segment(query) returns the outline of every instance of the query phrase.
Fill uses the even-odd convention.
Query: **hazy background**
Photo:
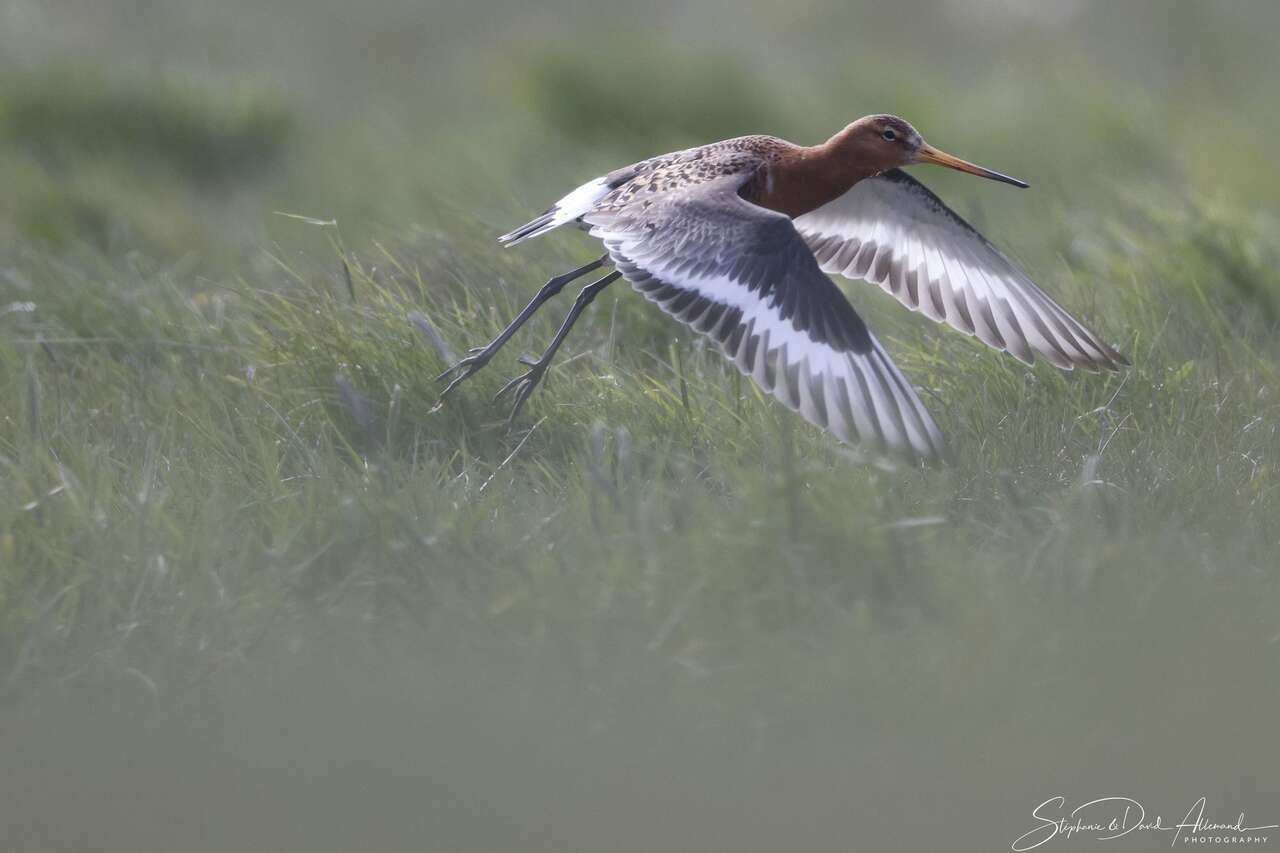
[[[1237,2],[566,2],[0,0],[0,851],[350,850],[999,850],[1036,825],[1030,811],[1047,798],[1133,797],[1171,824],[1205,795],[1211,820],[1280,823],[1275,720],[1280,709],[1280,343],[1277,3]],[[589,177],[650,154],[749,132],[815,143],[862,113],[901,113],[939,147],[1031,182],[1026,192],[924,168],[915,172],[1135,362],[1122,376],[1066,375],[989,352],[853,282],[845,286],[940,418],[959,460],[941,472],[870,466],[735,380],[719,358],[619,284],[596,300],[512,433],[488,396],[550,336],[570,300],[556,300],[444,410],[431,410],[447,356],[422,331],[424,318],[454,352],[489,339],[549,275],[592,257],[590,241],[569,233],[503,252],[492,239]],[[1162,850],[1170,836],[1146,834],[1107,842],[1055,839],[1044,847]]]

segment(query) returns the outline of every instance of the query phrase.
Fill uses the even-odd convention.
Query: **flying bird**
[[[905,119],[883,114],[858,118],[822,144],[803,147],[769,135],[744,136],[649,158],[591,180],[564,196],[542,215],[498,239],[509,247],[573,222],[601,241],[606,251],[599,259],[553,278],[491,343],[477,348],[439,377],[452,378],[440,399],[481,368],[541,306],[571,282],[594,271],[612,268],[582,289],[547,349],[538,360],[520,359],[530,369],[506,384],[498,394],[514,393],[512,420],[542,377],[578,316],[600,292],[621,276],[666,313],[714,341],[736,367],[784,404],[843,441],[915,459],[933,460],[944,456],[944,438],[917,393],[827,273],[873,282],[907,306],[1031,364],[1037,354],[1062,369],[1117,370],[1128,361],[1075,318],[903,167],[935,164],[1023,188],[1028,184],[933,148]]]

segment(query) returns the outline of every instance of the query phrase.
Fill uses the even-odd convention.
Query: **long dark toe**
[[[528,381],[518,391],[511,411],[507,421],[509,427],[513,425],[524,404],[531,394],[536,384],[536,381]]]
[[[513,378],[503,385],[493,397],[494,402],[498,401],[502,397],[528,378],[528,373]]]
[[[442,401],[463,381],[471,375],[470,373],[462,373],[456,377],[444,388],[439,397],[439,400]]]
[[[458,382],[472,375],[482,368],[488,361],[490,357],[482,355],[484,348],[480,348],[480,353],[467,356],[445,370],[435,380],[442,381],[457,371],[459,375],[450,384],[450,388]]]

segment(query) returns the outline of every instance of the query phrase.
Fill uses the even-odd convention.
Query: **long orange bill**
[[[1029,184],[1013,177],[982,167],[939,150],[924,142],[916,152],[916,161],[940,165],[971,174],[1013,185],[1022,188],[1027,188]]]

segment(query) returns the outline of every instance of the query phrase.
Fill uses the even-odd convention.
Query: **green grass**
[[[165,799],[165,773],[210,766],[205,793],[171,801],[176,828],[205,821],[207,848],[352,846],[374,836],[470,850],[463,827],[503,811],[474,849],[509,849],[539,812],[561,817],[532,847],[611,849],[610,818],[572,817],[550,792],[558,782],[588,815],[673,810],[677,820],[648,824],[652,848],[784,847],[788,839],[841,850],[846,790],[884,850],[898,848],[892,825],[916,821],[922,844],[987,850],[1016,838],[1033,806],[1054,793],[1206,794],[1227,812],[1264,793],[1275,749],[1264,735],[1278,696],[1280,457],[1280,223],[1262,201],[1280,189],[1255,138],[1274,120],[1253,98],[1274,74],[1233,52],[1225,84],[1193,63],[1176,104],[1158,101],[1093,34],[1094,63],[1050,28],[1033,32],[990,71],[970,60],[995,37],[964,31],[966,49],[891,71],[908,44],[887,19],[872,62],[854,63],[832,12],[781,36],[813,46],[789,60],[797,87],[709,21],[690,25],[720,46],[705,54],[675,40],[654,48],[662,61],[609,64],[566,36],[508,52],[518,35],[451,27],[502,60],[445,70],[463,48],[369,60],[381,18],[359,22],[310,90],[288,94],[231,75],[111,76],[89,85],[65,70],[0,74],[0,357],[0,695],[13,732],[0,767],[66,748],[68,778],[101,779],[81,755],[137,775],[137,789]],[[561,234],[506,252],[492,238],[579,181],[632,157],[741,129],[812,139],[871,109],[900,110],[945,149],[1032,180],[1027,194],[925,171],[919,173],[1134,362],[1119,375],[1067,374],[991,352],[855,283],[845,288],[939,417],[956,461],[933,470],[888,465],[841,446],[761,395],[711,351],[619,283],[592,304],[514,427],[492,395],[553,333],[571,297],[547,306],[490,366],[439,408],[437,376],[453,354],[491,338],[549,275],[592,257],[587,238]],[[297,798],[281,817],[210,822],[209,813],[258,814],[222,780],[244,776]],[[467,78],[454,89],[380,90],[360,106],[342,87],[395,76]],[[318,803],[351,806],[332,832],[291,834],[289,813],[317,820]],[[1199,123],[1231,115],[1233,157],[1208,157]],[[295,81],[314,58],[306,51],[256,61]],[[383,778],[398,778],[373,800],[324,780]],[[1251,19],[1225,16],[1204,37],[1218,46]],[[893,795],[912,791],[939,807],[923,818]],[[703,813],[663,800],[681,789]],[[1164,68],[1155,46],[1132,61]],[[181,847],[145,836],[132,849]],[[435,798],[399,801],[424,784]],[[486,761],[512,775],[476,776]],[[337,221],[317,226],[272,211]]]
[[[1022,366],[906,317],[887,324],[897,357],[926,392],[955,448],[956,463],[934,471],[869,464],[768,402],[691,337],[649,322],[647,305],[619,288],[600,300],[513,430],[490,397],[514,366],[511,356],[548,338],[557,319],[550,308],[493,364],[438,410],[435,377],[447,363],[413,318],[426,318],[455,352],[493,335],[519,307],[521,266],[511,252],[477,260],[477,276],[449,278],[431,265],[432,247],[397,246],[365,264],[333,252],[326,273],[287,269],[269,286],[242,279],[186,286],[160,263],[22,255],[5,288],[4,398],[22,403],[6,411],[1,451],[7,483],[2,526],[4,667],[31,678],[62,673],[88,651],[117,646],[122,661],[151,660],[160,636],[164,666],[190,667],[175,631],[196,658],[237,654],[247,635],[228,627],[280,610],[343,606],[350,595],[428,612],[442,595],[476,622],[496,621],[519,642],[534,642],[553,625],[585,650],[615,617],[635,623],[676,652],[692,644],[741,655],[744,644],[868,612],[872,623],[923,608],[948,621],[992,618],[989,586],[1063,585],[1060,595],[1085,594],[1102,579],[1139,589],[1222,575],[1270,594],[1275,532],[1257,521],[1277,511],[1276,352],[1264,311],[1242,308],[1278,285],[1256,233],[1197,224],[1208,213],[1097,231],[1098,255],[1074,276],[1135,282],[1092,294],[1095,316],[1126,319],[1122,342],[1135,367],[1113,376],[1072,375]],[[1250,284],[1207,290],[1201,277],[1226,266]],[[164,628],[114,635],[153,607]],[[691,587],[699,591],[673,627],[664,627]],[[864,299],[879,319],[892,313],[885,300]],[[1129,251],[1107,246],[1121,232]]]

